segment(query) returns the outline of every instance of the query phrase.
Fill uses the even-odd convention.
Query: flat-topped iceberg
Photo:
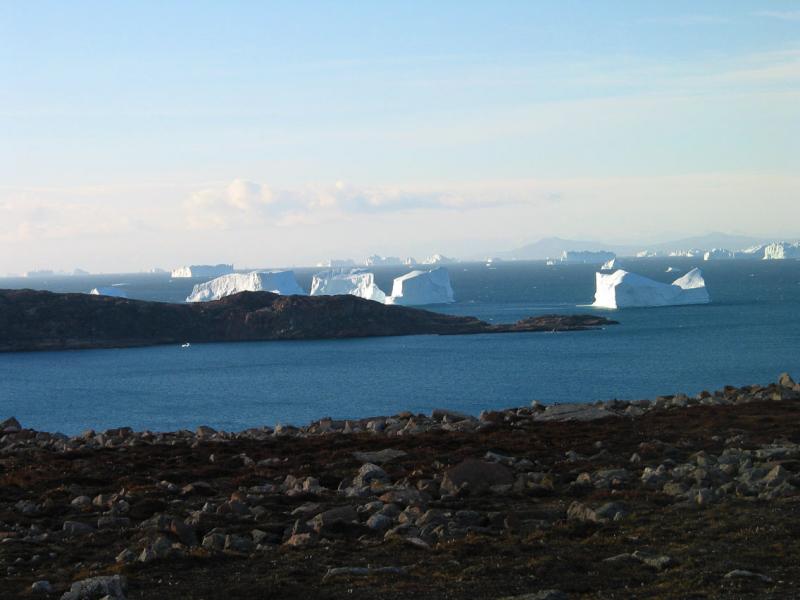
[[[581,264],[592,264],[601,265],[606,262],[616,258],[616,253],[605,251],[564,251],[562,254],[560,259],[562,263]]]
[[[701,271],[695,268],[671,284],[662,283],[624,270],[619,270],[611,274],[596,273],[596,290],[594,306],[602,308],[651,307],[698,304],[705,304],[711,302]]]
[[[313,277],[310,295],[314,296],[323,295],[351,295],[383,303],[387,300],[385,294],[375,283],[373,273],[358,269],[353,269],[346,272],[329,271],[318,273]]]
[[[427,265],[434,265],[453,264],[458,262],[457,259],[451,258],[437,253],[430,256],[422,260],[420,264]]]
[[[386,304],[392,304],[408,306],[449,303],[455,302],[447,268],[439,267],[429,271],[416,270],[394,279],[391,297],[386,299]]]
[[[113,297],[126,298],[128,297],[127,293],[123,290],[117,287],[97,287],[92,289],[89,293],[91,295],[100,295]]]
[[[216,265],[197,265],[185,266],[174,269],[171,273],[171,278],[186,278],[209,277],[216,277],[233,273],[233,265],[229,264],[220,264]]]
[[[186,298],[186,302],[203,302],[215,300],[244,291],[266,291],[283,295],[305,295],[306,293],[299,285],[296,280],[293,271],[275,271],[265,272],[256,271],[248,273],[234,273],[221,276],[201,284],[195,285],[190,295]]]

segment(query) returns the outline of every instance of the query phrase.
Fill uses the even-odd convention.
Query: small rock
[[[31,590],[32,594],[50,594],[54,592],[54,588],[53,587],[48,580],[40,580],[32,583]]]
[[[773,580],[769,577],[762,574],[757,573],[746,570],[741,570],[737,569],[729,572],[723,577],[726,579],[756,579],[761,581],[765,583],[772,583]]]
[[[393,460],[407,456],[406,452],[399,450],[388,448],[374,452],[357,452],[353,453],[354,458],[359,461],[365,463],[384,464]]]
[[[63,523],[62,530],[68,535],[83,535],[91,533],[96,530],[91,526],[84,523],[73,521],[66,521]]]

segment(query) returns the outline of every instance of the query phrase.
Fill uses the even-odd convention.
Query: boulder
[[[494,486],[512,485],[514,481],[514,476],[511,470],[499,463],[492,463],[475,459],[466,459],[457,465],[445,471],[441,485],[441,489],[445,492],[455,494],[462,490],[466,490],[474,494],[484,492]]]
[[[127,589],[127,582],[124,576],[117,575],[112,576],[100,576],[94,577],[73,583],[69,591],[65,593],[61,596],[61,600],[95,600],[104,596],[108,597],[112,600],[126,600],[125,590]]]

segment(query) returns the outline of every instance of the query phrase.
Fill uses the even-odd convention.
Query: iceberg
[[[391,304],[407,306],[448,303],[455,302],[447,268],[439,267],[429,271],[415,270],[394,279],[391,297],[386,298],[386,304]]]
[[[730,260],[736,258],[736,253],[732,251],[725,249],[715,248],[711,250],[704,253],[704,261],[715,260]]]
[[[427,265],[431,265],[452,264],[458,262],[456,259],[445,256],[437,253],[433,255],[422,260],[421,264]]]
[[[97,287],[92,289],[89,293],[91,295],[98,295],[114,297],[124,298],[128,297],[127,293],[123,290],[116,287]]]
[[[763,260],[773,260],[796,259],[800,258],[800,243],[777,242],[768,245],[764,247],[764,251]]]
[[[216,277],[233,273],[233,265],[229,264],[220,264],[216,265],[197,265],[185,266],[174,269],[171,273],[171,278],[187,278],[210,277]]]
[[[217,300],[230,295],[245,291],[266,291],[282,295],[306,295],[305,291],[299,286],[292,271],[277,271],[265,272],[256,271],[248,273],[233,273],[221,276],[204,283],[195,285],[190,295],[186,298],[186,302],[203,302]]]
[[[377,255],[373,255],[366,258],[364,262],[364,266],[399,266],[404,264],[404,261],[398,257],[388,257]]]
[[[602,265],[601,270],[606,270],[611,271],[619,269],[620,267],[618,260],[615,258],[606,262]]]
[[[310,292],[310,296],[325,295],[352,295],[381,303],[385,302],[386,298],[385,294],[375,283],[373,273],[357,269],[353,269],[348,272],[327,271],[314,275]]]
[[[352,267],[356,266],[355,260],[350,259],[330,259],[317,263],[316,267],[331,268],[335,268]]]
[[[561,263],[584,264],[592,264],[601,265],[606,262],[616,258],[616,254],[612,252],[602,251],[564,251],[561,256]]]
[[[706,304],[711,301],[701,271],[695,268],[671,284],[658,282],[640,275],[621,270],[608,274],[596,273],[596,282],[595,307],[613,309],[631,307],[651,307],[698,304]]]

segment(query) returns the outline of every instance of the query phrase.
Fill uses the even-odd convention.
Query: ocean
[[[590,332],[452,336],[420,336],[343,340],[205,344],[110,350],[0,354],[0,419],[14,415],[27,427],[70,434],[121,426],[162,431],[207,425],[230,431],[277,423],[304,424],[320,417],[351,418],[444,408],[477,414],[482,410],[527,405],[534,399],[545,403],[652,398],[658,395],[774,381],[783,370],[800,377],[800,261],[710,261],[681,258],[621,260],[624,268],[668,283],[695,266],[702,268],[712,300],[711,305],[598,311],[586,306],[593,301],[595,267],[582,265],[547,266],[541,261],[499,263],[491,267],[473,262],[448,266],[457,303],[429,308],[450,314],[471,315],[492,322],[510,322],[532,315],[551,313],[600,313],[620,321],[620,325]],[[167,274],[125,274],[41,279],[0,279],[0,288],[31,288],[84,293],[96,286],[120,285],[131,298],[164,301],[183,301],[197,280],[171,280]],[[389,293],[392,279],[408,268],[374,268],[379,286]],[[294,269],[299,283],[307,290],[315,269]]]

